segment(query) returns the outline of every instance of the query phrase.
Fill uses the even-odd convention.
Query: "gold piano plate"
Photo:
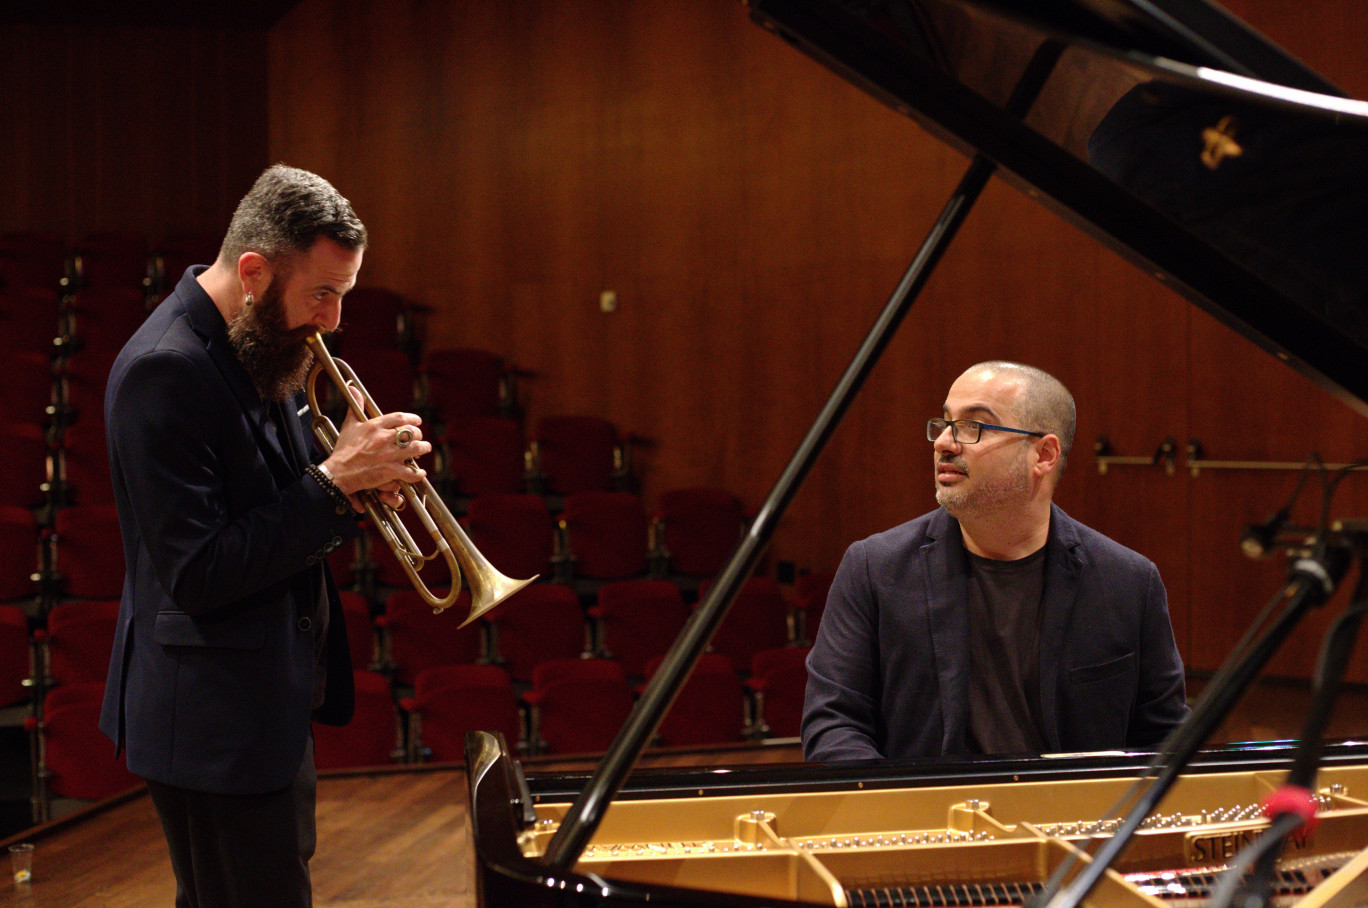
[[[1118,821],[1108,815],[1134,782],[1126,777],[820,792],[615,800],[578,862],[575,872],[646,885],[673,886],[837,906],[861,905],[864,895],[924,889],[941,905],[958,905],[956,891],[970,904],[998,904],[983,893],[1006,887],[1006,905],[1023,896],[1093,837],[1110,835]],[[1147,892],[1177,896],[1180,883],[1126,880],[1126,874],[1182,874],[1198,868],[1209,875],[1267,826],[1259,805],[1283,781],[1283,771],[1198,773],[1181,778],[1086,902],[1097,906],[1173,904]],[[1283,862],[1342,855],[1321,882],[1296,902],[1303,906],[1363,904],[1353,892],[1368,885],[1362,860],[1353,859],[1368,843],[1368,765],[1325,768],[1319,779],[1319,822],[1313,834],[1290,841]],[[519,842],[525,857],[539,858],[570,804],[535,803],[538,822]]]

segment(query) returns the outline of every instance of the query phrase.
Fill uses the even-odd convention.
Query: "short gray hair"
[[[218,260],[231,266],[247,251],[257,252],[273,263],[282,263],[307,252],[320,237],[326,237],[349,251],[365,249],[368,233],[348,202],[327,180],[308,171],[277,163],[264,171],[238,205],[220,249]]]
[[[1023,390],[1019,404],[1020,411],[1017,415],[1022,422],[1020,428],[1057,435],[1061,446],[1061,472],[1072,446],[1076,427],[1076,409],[1074,399],[1063,383],[1048,373],[1036,367],[1015,362],[998,360],[981,363],[968,370],[984,369],[1012,374],[1022,379]]]

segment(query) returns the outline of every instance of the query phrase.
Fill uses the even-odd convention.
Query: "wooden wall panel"
[[[373,232],[363,277],[433,307],[430,344],[487,346],[535,374],[525,387],[530,419],[556,412],[598,412],[645,440],[638,457],[648,503],[662,489],[704,483],[728,486],[752,506],[760,504],[914,253],[967,161],[753,24],[734,0],[642,4],[621,0],[432,4],[305,0],[271,33],[271,155],[326,173],[351,197]],[[1079,399],[1079,435],[1059,502],[1075,516],[1153,558],[1165,576],[1180,646],[1192,665],[1215,667],[1268,577],[1238,555],[1238,528],[1274,508],[1283,493],[1267,478],[1191,477],[1181,468],[1118,468],[1100,476],[1090,449],[1105,434],[1119,454],[1151,454],[1165,438],[1230,440],[1206,429],[1238,411],[1254,451],[1309,452],[1282,416],[1320,393],[1159,284],[1011,188],[992,184],[798,496],[774,543],[772,556],[809,569],[832,569],[849,542],[932,508],[930,450],[921,430],[956,375],[975,360],[1002,357],[1034,362],[1063,378]],[[1355,93],[1368,89],[1368,69],[1355,47],[1360,11],[1351,0],[1322,4],[1311,27],[1274,0],[1232,0],[1230,6]],[[596,309],[599,291],[616,290],[621,309],[607,316]],[[1304,648],[1279,666],[1305,675]],[[1353,418],[1316,403],[1327,419]],[[1276,390],[1251,399],[1250,386]]]
[[[1325,463],[1348,463],[1368,457],[1368,422],[1291,369],[1279,367],[1271,358],[1209,317],[1198,314],[1194,320],[1190,437],[1199,440],[1209,460],[1301,463],[1314,453]],[[1259,610],[1287,578],[1284,559],[1250,562],[1233,553],[1243,528],[1266,519],[1288,501],[1297,485],[1297,471],[1241,470],[1203,470],[1190,480],[1193,524],[1202,530],[1192,534],[1192,591],[1194,608],[1205,616],[1204,633],[1194,642],[1193,665],[1215,668]],[[1309,676],[1314,669],[1322,634],[1330,618],[1345,605],[1348,584],[1336,602],[1308,620],[1286,644],[1269,668],[1276,675]],[[1340,483],[1327,511],[1331,518],[1361,518],[1368,514],[1368,477],[1353,473]],[[1319,521],[1325,493],[1321,475],[1314,475],[1304,487],[1293,515],[1298,526],[1315,527]],[[1368,660],[1361,651],[1354,665],[1355,680],[1368,680]]]
[[[651,442],[639,452],[648,500],[662,488],[701,483],[727,484],[756,506],[779,473],[904,267],[963,164],[915,128],[749,23],[741,4],[717,0],[702,4],[563,3],[465,4],[422,18],[400,3],[381,15],[363,4],[304,4],[273,34],[272,154],[327,172],[353,198],[375,237],[362,275],[435,307],[431,344],[489,346],[536,374],[526,388],[531,420],[555,412],[598,412]],[[832,562],[855,534],[881,528],[826,496],[815,513],[806,494],[791,517],[780,556],[814,568]],[[899,483],[910,434],[922,456],[922,405],[912,415],[883,408],[876,436],[855,440],[863,475]],[[416,117],[368,117],[383,89],[360,74],[391,72],[402,57],[424,61],[428,74],[410,84],[381,77],[388,104],[422,108]],[[348,103],[315,105],[309,87],[339,79]],[[295,54],[295,31],[337,42],[320,53]],[[598,312],[599,291],[616,290],[621,303],[615,315]],[[924,473],[915,485],[921,500],[896,509],[895,522],[928,501]],[[346,57],[349,71],[338,76],[327,61]]]
[[[6,25],[0,28],[0,109],[5,112],[5,127],[0,132],[0,170],[8,176],[0,185],[0,230],[35,229],[60,234],[72,243],[91,231],[142,231],[152,240],[177,231],[222,233],[238,199],[267,162],[265,35],[237,30]]]
[[[270,35],[226,29],[0,26],[0,170],[0,230],[38,228],[76,239],[93,230],[221,231],[236,201],[264,165],[279,158],[323,172],[351,196],[374,233],[363,277],[433,307],[432,343],[488,346],[534,374],[524,387],[531,418],[557,412],[599,412],[644,440],[637,454],[648,502],[663,488],[705,483],[729,486],[754,507],[764,499],[967,164],[914,126],[750,23],[738,1],[478,0],[454,4],[305,0]],[[829,570],[851,540],[898,523],[933,506],[922,420],[938,411],[946,387],[969,362],[996,356],[1032,361],[1062,377],[1079,398],[1079,436],[1059,501],[1069,512],[1156,560],[1166,580],[1181,648],[1192,667],[1213,669],[1285,572],[1281,562],[1245,562],[1236,548],[1240,529],[1280,506],[1294,481],[1289,474],[1203,472],[1121,467],[1099,476],[1090,448],[1104,434],[1119,454],[1149,454],[1165,437],[1201,439],[1211,457],[1345,461],[1368,454],[1364,420],[1013,189],[993,183],[803,488],[775,540],[772,558]],[[1360,52],[1365,13],[1357,0],[1317,2],[1314,15],[1279,0],[1227,0],[1227,6],[1357,97],[1368,97],[1368,58]],[[1299,633],[1273,667],[1278,674],[1308,675],[1329,609]],[[1368,514],[1368,479],[1352,477],[1335,500],[1336,517]],[[615,289],[621,310],[599,313],[598,293]],[[1318,488],[1303,494],[1303,517],[1313,518]],[[1354,678],[1368,680],[1361,646]]]

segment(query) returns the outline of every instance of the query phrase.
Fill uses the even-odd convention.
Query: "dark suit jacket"
[[[224,319],[194,278],[201,267],[189,269],[171,296],[155,309],[116,359],[109,378],[105,408],[111,466],[126,564],[122,603],[101,720],[101,729],[126,751],[129,770],[145,778],[190,789],[227,794],[264,793],[282,788],[296,778],[310,733],[315,657],[312,617],[321,591],[329,603],[326,700],[317,718],[339,725],[351,718],[353,691],[342,609],[323,557],[359,531],[350,510],[338,509],[316,482],[292,469],[262,402],[229,346]],[[310,459],[299,419],[286,419],[287,433],[299,464]]]
[[[942,509],[849,546],[837,573],[808,663],[809,677],[802,728],[805,756],[812,760],[903,758],[966,753],[969,652],[965,557],[959,523]],[[1052,508],[1040,617],[1040,705],[1050,752],[1090,751],[1157,744],[1186,714],[1184,675],[1167,612],[1166,595],[1157,570],[1150,561],[1069,518],[1057,506]]]

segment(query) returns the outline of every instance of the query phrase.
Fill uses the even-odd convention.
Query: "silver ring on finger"
[[[394,442],[400,448],[406,448],[413,440],[414,434],[412,429],[406,427],[396,431]]]

